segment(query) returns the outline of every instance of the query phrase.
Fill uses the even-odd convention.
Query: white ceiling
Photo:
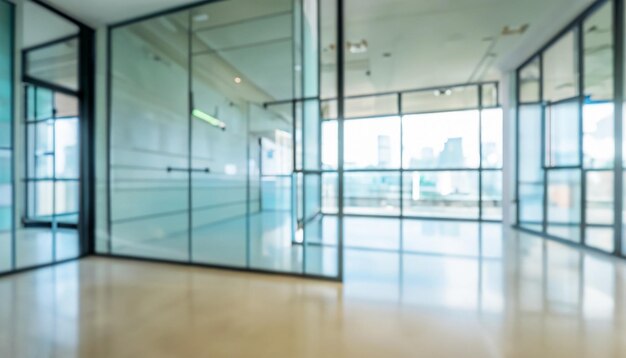
[[[591,0],[351,0],[346,0],[346,41],[355,42],[367,40],[368,51],[361,54],[346,53],[346,94],[359,94],[408,89],[484,80],[498,80],[502,70],[517,66],[593,1]],[[175,0],[48,0],[51,4],[84,21],[95,26],[114,23],[197,1]],[[258,13],[259,8],[268,7],[280,0],[258,0],[247,2],[245,6],[229,7],[230,0],[206,5],[207,9],[223,6],[235,9],[224,17],[230,19],[238,14],[244,17],[246,12]],[[230,55],[223,54],[223,59],[248,76],[245,65],[254,66],[253,56],[258,49],[244,47]],[[529,23],[529,29],[522,35],[501,36],[503,26],[516,27]],[[332,47],[334,38],[332,26],[323,29],[322,47]],[[323,58],[325,71],[334,71],[333,52],[329,50]],[[219,31],[213,31],[204,41],[215,47],[220,47]],[[265,72],[267,78],[259,79],[258,87],[272,86],[272,72]],[[325,4],[332,4],[334,0],[321,0]],[[329,15],[324,15],[324,23],[328,22]],[[211,22],[221,20],[211,17]]]
[[[25,48],[48,42],[72,35],[77,34],[79,30],[77,26],[46,9],[43,7],[32,2],[24,2],[22,28],[22,47]],[[37,26],[40,24],[45,24],[45,26]]]
[[[107,24],[110,24],[168,9],[192,3],[199,2],[196,0],[191,1],[189,0],[48,0],[48,2],[63,11],[95,27]]]

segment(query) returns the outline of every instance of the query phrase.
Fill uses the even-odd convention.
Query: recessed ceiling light
[[[517,26],[514,26],[506,25],[502,30],[501,34],[504,36],[515,35],[519,35],[524,34],[529,27],[528,23],[515,27]]]
[[[354,43],[348,42],[347,42],[346,46],[350,53],[354,54],[363,53],[367,52],[368,48],[368,42],[364,39],[359,42]]]
[[[241,78],[237,76],[237,77],[234,78],[234,82],[237,84],[239,84],[243,81],[242,80]]]
[[[203,22],[208,20],[209,19],[209,15],[205,13],[200,13],[202,14],[196,14],[193,18],[194,21],[197,22]]]

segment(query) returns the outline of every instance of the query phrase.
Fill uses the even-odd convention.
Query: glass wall
[[[517,158],[518,225],[522,228],[547,235],[552,238],[584,245],[606,252],[615,252],[614,211],[615,154],[614,107],[614,85],[613,2],[607,1],[597,4],[575,21],[571,27],[517,70],[518,89],[517,126],[518,139]]]
[[[203,265],[295,274],[339,279],[338,219],[322,216],[322,207],[336,206],[336,183],[322,172],[322,135],[320,93],[319,59],[320,25],[319,12],[332,13],[331,2],[312,0],[280,0],[261,5],[252,0],[236,0],[201,5],[112,28],[110,42],[110,189],[110,237],[104,254],[186,262]],[[325,27],[337,25],[324,20]]]
[[[345,117],[343,142],[344,152],[344,213],[348,215],[364,215],[424,218],[445,218],[475,220],[502,220],[502,155],[503,145],[502,110],[498,108],[497,83],[481,84],[406,91],[392,94],[354,96],[345,98]],[[322,102],[323,121],[322,126],[322,166],[328,174],[336,172],[337,140],[336,99],[330,99]],[[328,192],[334,194],[329,183]]]
[[[14,227],[14,221],[13,154],[13,99],[13,58],[14,48],[13,44],[14,22],[14,6],[4,0],[0,0],[0,272],[10,271],[13,267]]]
[[[19,135],[16,145],[19,150],[16,165],[19,181],[16,192],[17,201],[20,218],[16,233],[16,267],[20,268],[41,265],[79,257],[83,251],[79,233],[80,214],[81,140],[81,105],[83,98],[79,81],[80,27],[32,2],[24,2],[23,12],[24,32],[22,36],[22,51],[23,109],[18,127]],[[34,22],[45,18],[51,29],[32,26]]]
[[[81,64],[79,56],[82,43],[78,40],[82,30],[78,25],[31,1],[20,2],[20,10],[16,12],[13,4],[0,0],[0,272],[32,268],[79,257],[87,251],[87,246],[81,243],[79,228],[87,223],[81,220],[81,173],[85,169],[80,163],[82,154],[81,127],[84,119],[85,84],[88,80],[78,81]],[[21,74],[14,73],[14,58],[20,58],[21,53]],[[17,25],[21,28],[17,43],[14,31]],[[35,22],[43,22],[44,26],[33,26]]]

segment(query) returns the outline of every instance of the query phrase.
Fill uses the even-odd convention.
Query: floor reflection
[[[324,281],[106,258],[90,258],[3,278],[0,283],[0,357],[30,357],[233,356],[281,357],[286,356],[565,357],[626,357],[626,261],[548,241],[495,224],[440,221],[346,218],[344,225],[347,235],[344,262],[345,281],[342,285]],[[333,272],[336,253],[336,219],[321,222],[306,260],[307,269]],[[267,221],[267,242],[258,242],[258,259],[277,255],[288,268],[293,257],[275,246],[288,248],[290,244],[273,221]]]

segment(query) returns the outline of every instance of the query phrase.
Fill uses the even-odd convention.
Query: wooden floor
[[[467,261],[480,264],[482,274],[476,282],[475,275],[445,256],[440,264],[433,263],[436,257],[405,257],[414,261],[399,282],[350,262],[345,284],[278,276],[245,273],[116,259],[93,258],[0,278],[0,357],[121,357],[144,358],[171,357],[553,357],[626,357],[626,273],[623,262],[527,237],[515,236],[501,261],[484,258]],[[470,286],[477,286],[476,296],[470,292]],[[383,260],[366,260],[385,266]]]

